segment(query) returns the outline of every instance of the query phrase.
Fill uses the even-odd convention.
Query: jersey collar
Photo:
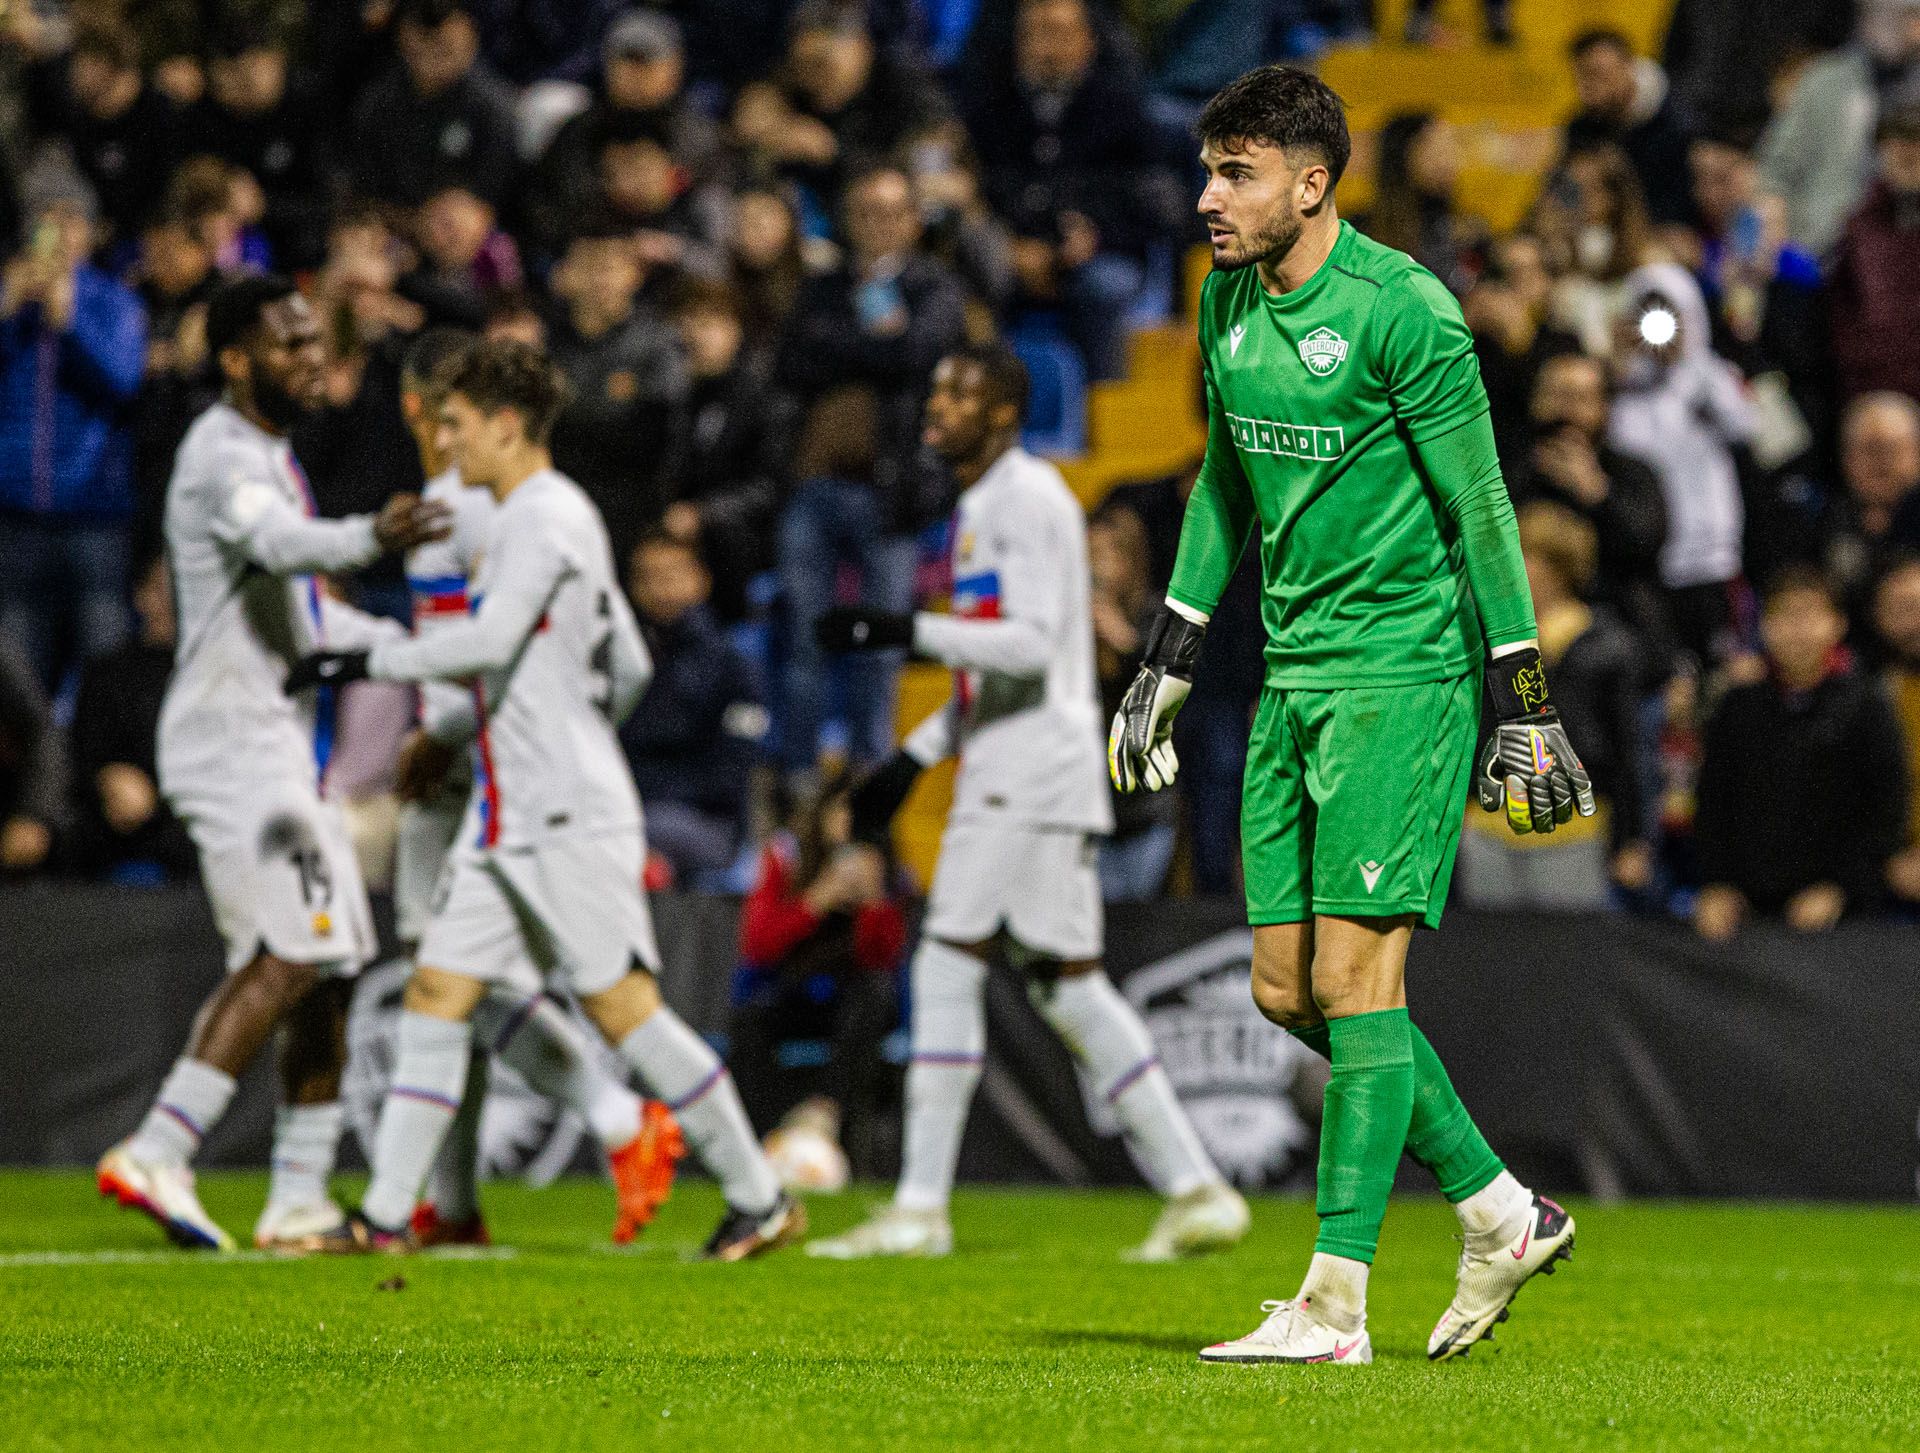
[[[1312,304],[1324,289],[1351,247],[1354,230],[1351,223],[1343,219],[1339,224],[1335,244],[1313,276],[1300,286],[1280,295],[1270,294],[1256,277],[1255,288],[1265,305],[1276,314],[1286,315],[1296,313]]]

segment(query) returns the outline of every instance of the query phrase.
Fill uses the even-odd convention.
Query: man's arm
[[[494,573],[477,613],[451,622],[430,634],[375,645],[367,662],[367,674],[375,679],[422,681],[434,679],[459,680],[504,669],[516,658],[549,606],[571,567],[549,540],[528,531],[524,521],[498,522],[491,545]]]
[[[373,516],[355,516],[336,520],[308,517],[296,509],[269,480],[260,477],[253,461],[231,455],[219,465],[223,494],[211,528],[217,539],[241,551],[249,562],[272,574],[284,575],[354,570],[369,563],[381,553]]]
[[[1210,371],[1203,366],[1209,430],[1204,458],[1184,514],[1174,567],[1167,592],[1167,607],[1201,625],[1211,618],[1258,522],[1253,497]]]
[[[1009,548],[998,562],[1000,617],[976,619],[922,611],[913,616],[913,649],[954,669],[986,671],[1033,679],[1045,675],[1065,616],[1068,575],[1061,565],[1060,522],[1039,509],[1030,509],[989,528],[1004,532]]]
[[[1486,642],[1492,655],[1535,642],[1537,628],[1512,504],[1500,470],[1489,414],[1484,413],[1450,432],[1414,444],[1420,462],[1459,533],[1466,568]]]
[[[145,316],[134,297],[116,285],[98,279],[76,299],[73,317],[61,335],[59,359],[63,382],[106,407],[128,404],[137,396],[145,369],[147,330]]]

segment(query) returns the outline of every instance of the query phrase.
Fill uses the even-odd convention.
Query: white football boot
[[[329,1198],[317,1203],[285,1205],[268,1204],[263,1210],[254,1230],[254,1244],[257,1249],[294,1252],[308,1250],[315,1239],[336,1231],[345,1223],[346,1217],[342,1208]]]
[[[1269,1314],[1256,1330],[1238,1339],[1203,1348],[1198,1355],[1201,1362],[1233,1364],[1317,1364],[1360,1365],[1372,1362],[1371,1340],[1364,1326],[1355,1333],[1345,1334],[1315,1318],[1306,1299],[1262,1302],[1262,1310]]]
[[[121,1206],[139,1210],[151,1217],[174,1244],[186,1249],[230,1251],[236,1246],[231,1236],[213,1220],[198,1200],[193,1171],[185,1166],[137,1160],[124,1142],[110,1149],[96,1165],[96,1182],[101,1195],[113,1197]]]
[[[1575,1220],[1554,1202],[1536,1194],[1524,1229],[1507,1244],[1484,1255],[1463,1248],[1458,1272],[1455,1297],[1429,1336],[1428,1357],[1435,1362],[1465,1355],[1476,1342],[1493,1340],[1493,1326],[1508,1319],[1510,1305],[1523,1285],[1537,1273],[1551,1275],[1557,1263],[1570,1258],[1574,1244]]]
[[[1125,1261],[1161,1263],[1231,1247],[1244,1237],[1250,1225],[1250,1213],[1244,1197],[1223,1182],[1213,1182],[1168,1201],[1144,1243],[1124,1254]]]
[[[890,1205],[838,1237],[810,1242],[806,1247],[808,1256],[845,1260],[879,1257],[943,1257],[952,1251],[952,1229],[944,1211],[913,1211]]]

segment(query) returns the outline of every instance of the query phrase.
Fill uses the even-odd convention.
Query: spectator
[[[1088,524],[1088,558],[1092,584],[1092,613],[1097,669],[1106,720],[1115,714],[1142,661],[1146,631],[1162,599],[1150,579],[1146,531],[1139,517],[1123,506],[1103,510]],[[1161,895],[1174,850],[1179,798],[1168,792],[1119,794],[1114,793],[1114,832],[1101,843],[1099,869],[1103,899],[1108,902],[1150,902]]]
[[[504,339],[521,342],[530,347],[545,350],[548,330],[546,320],[530,294],[523,290],[509,290],[499,294],[490,302],[483,325],[483,335],[489,341]]]
[[[653,276],[675,270],[706,276],[718,276],[728,214],[725,192],[713,184],[695,184],[690,173],[675,161],[660,122],[634,114],[608,117],[596,146],[600,185],[594,207],[607,227],[628,231],[635,243],[638,255]]]
[[[1778,293],[1812,293],[1821,283],[1818,261],[1794,248],[1786,238],[1784,209],[1778,198],[1760,193],[1758,166],[1749,148],[1728,136],[1706,135],[1695,140],[1689,152],[1692,193],[1699,221],[1697,237],[1687,237],[1686,263],[1699,275],[1725,338],[1750,348],[1760,342],[1764,324]],[[1795,323],[1802,321],[1804,307],[1795,314]]]
[[[1901,729],[1877,684],[1857,671],[1842,645],[1847,619],[1820,573],[1801,566],[1783,573],[1767,594],[1761,627],[1769,670],[1765,679],[1729,690],[1706,726],[1694,833],[1703,885],[1694,910],[1694,927],[1710,942],[1729,939],[1749,915],[1781,916],[1798,932],[1830,929],[1844,914],[1872,909],[1883,897],[1887,866],[1905,840],[1909,793]]]
[[[671,864],[675,881],[694,886],[729,867],[747,837],[752,768],[767,730],[767,714],[750,664],[725,638],[708,609],[712,580],[695,548],[658,532],[642,539],[630,561],[629,587],[655,671],[642,700],[620,731],[642,800],[650,849]]]
[[[624,0],[476,0],[475,12],[489,64],[516,87],[527,87],[539,82],[586,82],[601,60],[603,38],[624,7]]]
[[[672,451],[678,461],[677,498],[667,507],[662,526],[676,538],[696,543],[715,576],[714,610],[723,621],[740,621],[747,613],[749,580],[774,566],[773,527],[790,438],[785,401],[773,393],[768,375],[771,359],[745,352],[745,323],[739,294],[725,284],[692,283],[674,301],[673,320],[689,377],[689,392],[677,424],[682,434]]]
[[[927,250],[954,271],[967,288],[972,301],[990,315],[998,315],[1012,298],[1016,282],[1013,263],[1014,238],[988,205],[978,161],[963,125],[949,119],[910,139],[906,151],[916,202],[924,222]]]
[[[1841,392],[1849,398],[1871,391],[1892,390],[1920,398],[1920,350],[1911,345],[1920,334],[1920,105],[1893,112],[1881,121],[1877,134],[1878,174],[1865,203],[1847,224],[1832,264],[1831,303],[1833,348]]]
[[[166,190],[162,209],[176,211],[189,218],[200,238],[213,252],[215,267],[224,272],[269,270],[274,260],[271,247],[258,225],[266,212],[265,201],[251,177],[217,158],[203,155],[188,158],[176,170]]]
[[[83,873],[126,881],[190,878],[195,871],[195,851],[183,828],[158,794],[155,756],[157,726],[174,655],[176,625],[166,562],[156,555],[140,573],[133,596],[140,629],[129,643],[88,663],[80,680],[72,728],[76,799],[74,861]]]
[[[1582,518],[1595,532],[1596,557],[1591,579],[1574,582],[1578,595],[1605,603],[1638,632],[1657,677],[1670,643],[1660,588],[1659,563],[1667,532],[1667,508],[1659,480],[1647,464],[1612,447],[1606,440],[1610,403],[1607,365],[1584,354],[1568,353],[1548,359],[1540,370],[1530,404],[1533,444],[1507,471],[1508,486],[1517,508],[1538,501],[1562,506]]]
[[[1736,371],[1710,348],[1710,321],[1696,282],[1682,267],[1666,264],[1639,269],[1626,280],[1627,306],[1620,315],[1614,363],[1618,391],[1611,410],[1607,441],[1616,450],[1645,460],[1659,476],[1669,526],[1659,563],[1677,643],[1706,668],[1741,652],[1744,505],[1735,450],[1747,444],[1754,430],[1753,408]]]
[[[1874,583],[1899,551],[1920,548],[1920,404],[1899,393],[1877,392],[1858,397],[1847,409],[1842,430],[1841,468],[1845,489],[1829,500],[1821,531],[1820,561],[1853,624],[1855,640],[1868,640]]]
[[[1615,145],[1627,156],[1645,199],[1648,213],[1655,224],[1692,222],[1693,210],[1687,186],[1687,155],[1691,126],[1670,94],[1666,74],[1654,60],[1636,57],[1631,41],[1617,29],[1595,28],[1578,34],[1569,46],[1580,109],[1563,130],[1564,154],[1569,157],[1598,145]]]
[[[1854,26],[1856,0],[1771,0],[1758,6],[1747,0],[1678,0],[1672,7],[1664,38],[1664,59],[1682,108],[1707,125],[1752,134],[1764,123],[1776,99],[1770,92],[1774,76],[1783,61],[1799,49],[1837,45]],[[1887,6],[1889,0],[1866,0],[1868,8]],[[1909,0],[1890,0],[1896,7]]]
[[[53,719],[52,710],[34,672],[9,635],[0,630],[0,879],[35,872],[48,864],[65,821],[67,765],[64,743]]]
[[[1531,409],[1535,380],[1546,361],[1559,354],[1580,351],[1580,339],[1550,320],[1549,311],[1553,282],[1542,241],[1530,232],[1515,232],[1492,243],[1487,269],[1463,300],[1463,312],[1474,336],[1475,352],[1486,392],[1499,456],[1511,469],[1532,449],[1533,440]]]
[[[1439,0],[1412,0],[1408,10],[1404,33],[1405,44],[1412,46],[1433,45],[1443,37],[1435,17]],[[1494,46],[1511,46],[1514,42],[1511,12],[1513,0],[1481,0],[1485,41]]]
[[[481,316],[492,295],[521,286],[522,278],[520,255],[512,238],[497,226],[494,208],[463,186],[451,185],[439,189],[419,210],[414,227],[422,265],[410,282],[423,295],[433,295],[444,311]]]
[[[773,187],[747,187],[734,196],[727,236],[726,250],[730,278],[744,300],[748,348],[755,351],[775,349],[808,273],[796,211],[785,190]]]
[[[815,231],[823,231],[841,200],[842,186],[856,171],[894,155],[905,138],[925,129],[949,111],[941,91],[924,75],[878,49],[858,0],[804,0],[792,14],[786,59],[775,78],[741,88],[732,112],[733,134],[756,167],[797,183],[803,189]]]
[[[1458,294],[1465,294],[1483,266],[1488,231],[1483,221],[1458,212],[1454,196],[1461,164],[1459,137],[1451,124],[1432,111],[1398,113],[1385,123],[1378,138],[1374,197],[1369,210],[1354,219],[1354,226],[1378,242],[1409,254]]]
[[[897,971],[906,943],[906,921],[900,902],[891,890],[889,865],[881,848],[852,841],[847,777],[831,780],[800,812],[791,832],[772,839],[762,852],[757,880],[741,909],[740,946],[744,968],[730,1026],[730,1064],[762,1122],[778,1118],[784,1107],[770,1102],[772,1073],[780,1043],[799,1036],[828,1039],[825,1098],[850,1127],[868,1119],[883,1068],[882,1045],[899,1019]],[[848,1135],[857,1150],[864,1136]]]
[[[178,155],[180,115],[173,103],[143,82],[138,41],[125,25],[96,13],[75,26],[71,49],[63,56],[43,60],[29,73],[30,110],[38,133],[63,139],[97,196],[101,217],[113,239],[131,240],[160,199]]]
[[[160,513],[175,451],[194,417],[212,403],[218,389],[208,375],[205,335],[206,306],[219,281],[212,250],[188,216],[169,209],[148,224],[142,235],[136,292],[148,318],[149,340],[145,376],[134,411],[134,460],[137,520],[135,538],[157,537]]]
[[[188,154],[209,154],[245,172],[266,200],[262,224],[278,263],[301,270],[317,266],[324,256],[327,178],[323,153],[324,119],[306,91],[289,85],[290,58],[286,45],[265,27],[232,22],[217,29],[209,58],[207,96],[187,116],[183,149]]]
[[[1597,534],[1585,519],[1560,503],[1538,501],[1522,506],[1519,521],[1522,549],[1537,617],[1542,658],[1552,673],[1555,703],[1593,781],[1601,812],[1591,818],[1575,818],[1547,837],[1515,838],[1502,817],[1470,807],[1459,851],[1464,894],[1476,907],[1598,910],[1608,905],[1612,883],[1636,892],[1651,883],[1654,857],[1643,792],[1640,706],[1643,669],[1636,638],[1606,604],[1588,599],[1599,557]]]
[[[145,363],[147,325],[134,294],[87,261],[95,235],[93,194],[72,169],[44,154],[21,186],[30,231],[0,277],[0,629],[22,647],[41,682],[52,691],[80,661],[118,646],[126,631],[125,596],[133,496],[131,414]]]
[[[848,185],[846,216],[847,258],[835,271],[807,281],[794,307],[780,355],[778,381],[799,403],[793,471],[797,484],[782,514],[779,550],[782,589],[791,619],[781,738],[783,764],[793,773],[813,767],[823,703],[825,660],[813,638],[814,623],[833,604],[837,569],[844,562],[858,566],[862,604],[896,612],[912,608],[918,532],[946,514],[950,486],[920,458],[920,410],[934,363],[962,338],[964,303],[958,281],[920,250],[920,224],[907,176],[897,167],[879,166],[856,176]],[[890,753],[894,740],[893,689],[900,653],[871,651],[849,663],[851,747],[855,761],[873,764]]]
[[[510,91],[479,58],[479,31],[467,0],[399,0],[394,35],[401,63],[367,87],[354,111],[348,138],[353,183],[360,194],[407,208],[417,208],[448,183],[463,185],[496,209],[507,201],[516,173],[514,100]]]
[[[1898,721],[1904,743],[1908,785],[1904,844],[1888,865],[1887,881],[1895,897],[1910,907],[1920,906],[1920,555],[1910,553],[1895,557],[1881,577],[1875,593],[1874,624],[1884,664],[1882,683]]]
[[[1126,313],[1141,289],[1149,247],[1173,235],[1143,97],[1127,69],[1104,62],[1086,0],[1021,0],[1011,64],[988,76],[985,85],[967,96],[965,117],[981,161],[990,202],[1014,234],[1012,261],[1022,303],[1060,308],[1064,326],[1094,380],[1116,379],[1126,374]]]
[[[556,466],[577,480],[602,510],[618,558],[626,558],[640,534],[657,523],[668,502],[665,492],[679,469],[668,453],[673,415],[683,404],[687,390],[684,364],[657,311],[638,300],[644,272],[632,240],[617,230],[594,230],[574,239],[550,280],[561,310],[549,330],[548,349],[571,386],[571,397],[554,428],[553,449]]]
[[[1613,323],[1629,273],[1655,259],[1651,231],[1641,190],[1626,156],[1617,147],[1601,146],[1574,154],[1550,179],[1535,209],[1531,225],[1545,245],[1554,282],[1550,310],[1554,324],[1577,337],[1583,350],[1601,357],[1611,353]]]

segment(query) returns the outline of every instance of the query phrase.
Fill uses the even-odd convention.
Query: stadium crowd
[[[934,362],[958,342],[1005,331],[1104,380],[1124,374],[1130,316],[1167,312],[1194,225],[1190,118],[1211,90],[1248,68],[1367,28],[1355,3],[1118,4],[1069,0],[689,0],[655,10],[603,0],[388,0],[303,6],[280,0],[78,0],[0,10],[0,232],[10,247],[0,299],[0,869],[154,881],[192,873],[192,853],[154,788],[153,737],[174,635],[158,521],[174,447],[216,390],[203,336],[206,299],[223,276],[268,268],[295,274],[325,314],[332,357],[327,408],[294,435],[321,513],[359,512],[423,481],[398,398],[408,343],[434,324],[544,343],[572,384],[554,455],[606,514],[659,674],[623,735],[646,806],[657,883],[758,890],[748,936],[769,957],[788,955],[834,913],[852,917],[856,957],[899,956],[893,884],[821,875],[822,759],[874,764],[893,749],[896,659],[823,656],[811,624],[839,600],[896,609],[941,596],[952,487],[919,446],[919,413]],[[1461,141],[1437,114],[1397,115],[1378,134],[1364,231],[1417,257],[1458,294],[1475,335],[1558,699],[1605,810],[1536,841],[1471,812],[1456,887],[1467,903],[1672,912],[1721,939],[1758,914],[1815,932],[1850,914],[1920,911],[1920,2],[1779,6],[1742,19],[1743,68],[1688,41],[1724,5],[1681,3],[1668,39],[1670,72],[1602,29],[1569,48],[1580,107],[1523,225],[1497,235],[1457,197]],[[1110,899],[1236,890],[1239,775],[1261,672],[1254,581],[1245,569],[1223,606],[1181,727],[1181,794],[1125,799],[1101,868]],[[1091,520],[1097,645],[1110,708],[1125,689],[1171,564],[1189,473],[1117,488]],[[393,757],[413,711],[404,689],[356,685],[329,777],[376,864],[391,833]],[[393,564],[339,585],[363,606],[405,619],[407,584]],[[759,851],[782,811],[805,830]],[[1409,39],[1432,35],[1432,5],[1414,7]],[[1489,38],[1508,35],[1508,7],[1487,4]]]

